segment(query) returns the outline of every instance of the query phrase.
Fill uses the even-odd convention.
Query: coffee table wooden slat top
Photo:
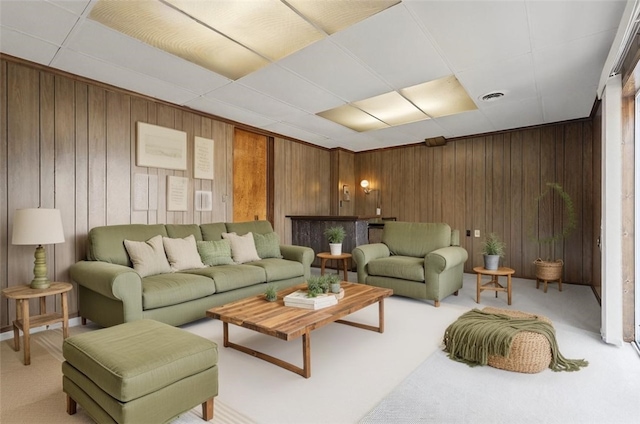
[[[274,302],[267,302],[262,295],[255,296],[210,309],[205,313],[208,317],[216,319],[285,340],[293,340],[303,335],[306,331],[316,329],[342,318],[354,312],[379,301],[383,298],[391,296],[393,292],[391,289],[380,288],[361,284],[342,282],[341,285],[345,292],[344,298],[339,301],[337,305],[317,310],[292,307],[284,307],[283,297],[292,292],[306,289],[306,284],[301,284],[278,293],[278,300]]]

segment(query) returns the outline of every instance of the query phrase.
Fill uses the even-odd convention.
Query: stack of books
[[[307,297],[307,292],[302,290],[298,290],[284,297],[284,302],[285,306],[295,307],[315,310],[324,308],[335,305],[339,302],[335,294],[330,293],[317,295],[316,297]]]

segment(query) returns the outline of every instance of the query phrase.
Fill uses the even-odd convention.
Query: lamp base
[[[48,278],[35,278],[31,281],[30,288],[35,289],[45,289],[50,287],[50,282]]]
[[[35,257],[34,266],[34,278],[31,283],[30,287],[33,289],[44,289],[50,287],[50,282],[47,275],[46,253],[44,247],[40,245],[36,248],[34,256]]]

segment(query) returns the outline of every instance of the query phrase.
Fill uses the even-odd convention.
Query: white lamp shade
[[[65,241],[64,236],[61,218],[60,211],[56,209],[31,208],[29,209],[18,209],[15,213],[13,223],[13,229],[12,244],[17,245],[40,245],[60,243]]]

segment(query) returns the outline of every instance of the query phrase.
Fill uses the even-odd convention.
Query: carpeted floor
[[[582,406],[633,413],[633,405],[628,405],[624,393],[629,389],[639,392],[637,374],[632,379],[626,371],[634,372],[640,364],[640,359],[627,354],[624,349],[603,345],[598,336],[600,309],[589,287],[566,285],[562,294],[553,285],[547,294],[535,289],[535,281],[514,279],[513,306],[507,307],[504,292],[496,299],[492,293],[483,293],[480,306],[475,303],[475,275],[467,274],[460,295],[447,297],[437,309],[429,302],[393,297],[385,302],[385,334],[380,334],[338,324],[326,326],[312,333],[311,378],[307,379],[243,353],[222,347],[222,323],[207,319],[182,327],[186,330],[218,342],[219,347],[220,387],[213,423],[306,423],[407,422],[501,422],[531,422],[522,417],[535,417],[535,410],[559,408],[562,413],[548,416],[566,418]],[[475,307],[493,306],[523,310],[549,316],[557,327],[560,350],[569,358],[583,357],[592,363],[587,369],[574,373],[555,373],[548,371],[533,375],[516,374],[487,367],[473,368],[448,360],[440,350],[443,330],[461,314]],[[60,354],[61,332],[58,328],[34,335],[32,366],[22,366],[22,352],[13,352],[11,339],[1,343],[1,423],[90,422],[81,407],[74,417],[66,416],[64,396],[61,390]],[[302,350],[300,340],[286,342],[232,326],[230,339],[300,365]],[[352,315],[352,319],[367,323],[376,323],[377,307],[369,307]],[[202,422],[198,407],[174,421],[179,424]],[[603,414],[593,414],[586,423],[610,423]],[[419,415],[383,415],[412,410],[406,405],[416,405]],[[71,334],[93,330],[88,327],[71,327]]]

